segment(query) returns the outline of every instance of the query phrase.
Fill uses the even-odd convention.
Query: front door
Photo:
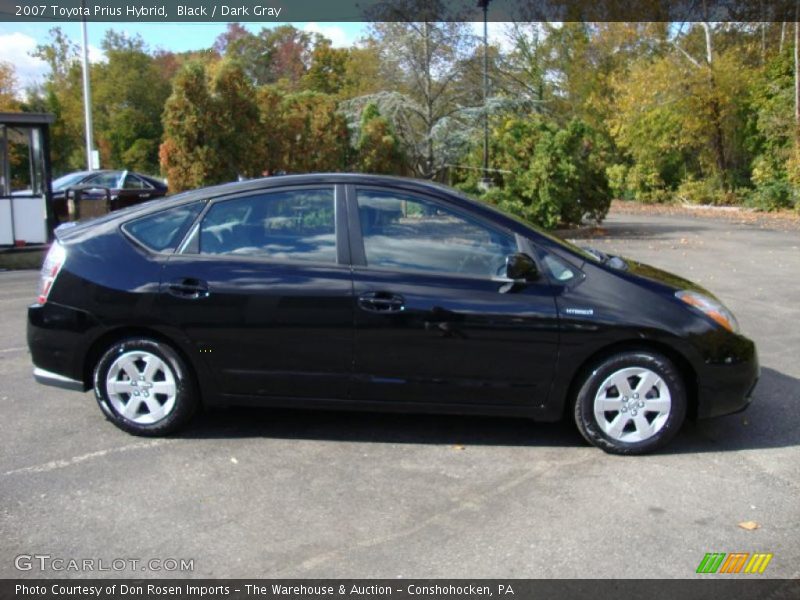
[[[520,251],[515,235],[433,198],[385,189],[357,188],[352,192],[350,214],[359,224],[351,228],[354,260],[354,290],[356,305],[355,369],[353,387],[353,399],[435,404],[544,405],[557,359],[558,342],[557,313],[552,290],[546,279],[510,290],[498,278],[504,273],[505,257]]]
[[[227,395],[346,399],[348,395],[348,382],[352,368],[353,307],[350,269],[337,241],[337,203],[334,185],[269,191],[213,202],[199,222],[184,249],[170,258],[162,275],[161,296],[171,320],[182,329],[214,373],[221,392]]]

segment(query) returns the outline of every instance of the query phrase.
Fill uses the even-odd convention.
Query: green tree
[[[51,153],[53,169],[55,175],[86,167],[85,159],[83,103],[80,63],[78,59],[78,47],[69,40],[60,27],[50,29],[48,42],[37,46],[32,55],[46,62],[50,69],[48,76],[40,88],[34,91],[34,96],[29,103],[55,115],[55,121],[51,129]]]
[[[12,64],[4,61],[0,61],[0,111],[15,111],[19,110],[19,103],[16,98],[16,90],[17,82],[14,68]]]
[[[215,119],[216,107],[209,87],[205,68],[201,63],[192,62],[185,65],[175,78],[171,94],[166,103],[163,118],[164,140],[160,147],[160,161],[162,174],[167,178],[171,191],[176,192],[222,181],[224,177],[218,155],[217,134]]]
[[[399,147],[399,143],[388,120],[380,114],[377,105],[369,103],[362,112],[357,145],[357,170],[368,173],[387,174],[398,174],[402,172],[403,162]]]
[[[109,29],[102,43],[107,61],[93,66],[95,85],[93,90],[95,127],[102,164],[108,167],[134,170],[152,173],[158,170],[158,148],[162,135],[161,114],[170,91],[169,81],[164,77],[153,57],[148,53],[142,39],[138,36],[131,38]]]
[[[311,55],[311,66],[303,77],[303,87],[310,90],[327,94],[339,94],[345,86],[346,82],[347,68],[350,53],[348,49],[333,48],[330,42],[326,41],[316,45]]]
[[[243,70],[237,63],[223,60],[216,68],[211,80],[210,87],[213,99],[215,133],[214,138],[225,179],[232,179],[238,175],[252,177],[260,175],[264,158],[258,150],[260,134],[258,130],[259,120],[259,112],[256,100],[256,91]]]
[[[572,120],[562,128],[550,120],[538,116],[530,118],[508,118],[492,132],[491,144],[495,162],[502,171],[496,187],[490,188],[484,198],[502,208],[547,228],[580,223],[587,217],[599,222],[606,214],[610,204],[611,195],[605,170],[606,166],[601,136],[582,121]]]
[[[172,93],[166,103],[163,119],[164,139],[160,149],[161,170],[168,179],[171,190],[177,191],[234,180],[240,175],[251,176],[259,174],[262,160],[257,144],[258,111],[254,89],[240,66],[227,60],[211,68],[195,62],[187,63],[175,78]]]
[[[301,92],[287,95],[281,103],[281,170],[292,173],[300,173],[343,170],[347,164],[349,151],[349,135],[345,118],[338,112],[335,97],[314,92]]]

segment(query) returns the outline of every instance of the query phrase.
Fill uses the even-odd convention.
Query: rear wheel
[[[114,343],[98,362],[94,372],[94,392],[99,405],[108,418],[118,427],[134,435],[153,436],[166,435],[179,429],[191,418],[197,407],[197,397],[192,375],[184,361],[168,344],[148,338],[131,338]]]
[[[617,354],[598,363],[586,376],[575,400],[574,417],[581,434],[592,444],[608,452],[618,454],[642,454],[664,446],[677,432],[685,418],[687,401],[684,383],[681,374],[669,359],[657,353],[646,351],[631,351]]]

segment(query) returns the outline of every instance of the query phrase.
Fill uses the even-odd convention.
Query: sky
[[[90,61],[103,61],[100,43],[107,29],[122,31],[131,36],[140,35],[151,50],[162,49],[177,52],[207,48],[211,46],[218,35],[225,31],[227,23],[222,22],[206,23],[134,23],[125,22],[121,23],[88,23],[89,53]],[[0,23],[0,60],[14,64],[19,86],[18,93],[43,79],[49,69],[44,63],[30,55],[37,45],[48,41],[48,30],[56,24],[50,23]],[[332,40],[334,47],[350,47],[368,33],[369,24],[360,22],[291,23],[299,29],[319,33]],[[81,24],[77,22],[64,22],[58,24],[73,42],[81,44]],[[505,23],[489,23],[489,43],[504,43]],[[265,23],[245,23],[245,27],[256,33]],[[476,34],[483,35],[483,22],[472,24]],[[272,27],[283,23],[268,23]]]
[[[131,36],[140,35],[151,50],[161,49],[179,52],[210,47],[218,35],[225,31],[227,23],[221,22],[207,23],[88,23],[88,32],[90,61],[103,60],[100,43],[107,29],[122,31]],[[50,23],[0,23],[0,59],[13,64],[21,87],[26,87],[42,79],[48,70],[45,63],[29,55],[37,45],[48,41],[48,30],[56,24]],[[368,23],[349,22],[335,23],[328,22],[322,23],[292,23],[299,29],[319,33],[332,40],[334,46],[345,47],[355,44],[367,31]],[[72,41],[81,44],[81,24],[77,22],[58,24]],[[244,26],[255,32],[266,24],[248,23]],[[270,23],[269,26],[277,26],[283,23]]]

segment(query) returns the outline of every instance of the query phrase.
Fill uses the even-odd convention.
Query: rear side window
[[[248,256],[280,260],[336,263],[335,205],[333,188],[301,189],[267,193],[218,202],[211,207],[204,217],[200,226],[199,252],[206,255],[227,255]]]
[[[200,212],[203,206],[203,201],[175,207],[149,215],[125,224],[123,228],[129,235],[148,248],[156,252],[173,251],[180,241],[188,228]]]

